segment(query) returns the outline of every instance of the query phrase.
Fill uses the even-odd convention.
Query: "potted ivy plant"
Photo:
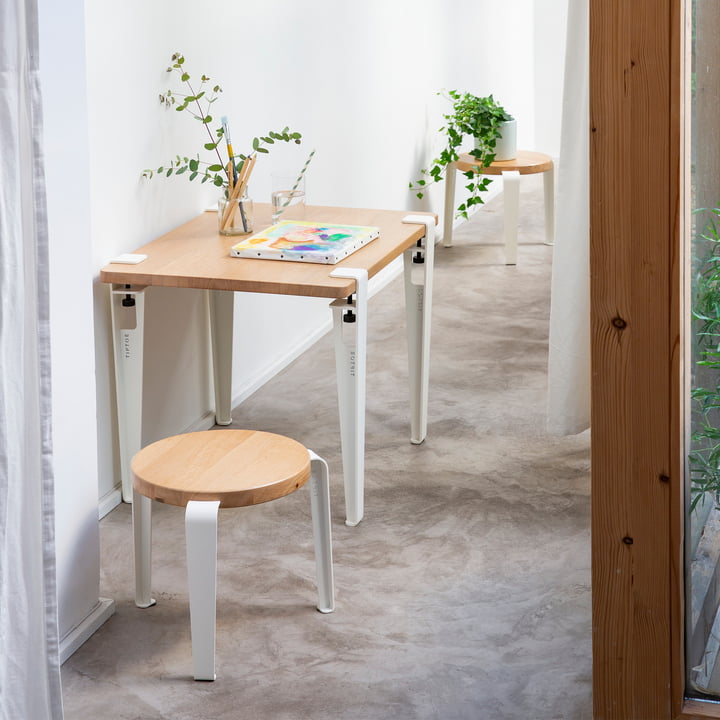
[[[143,177],[184,175],[191,181],[200,178],[202,183],[210,182],[222,191],[218,209],[219,229],[222,234],[240,234],[252,231],[252,202],[247,196],[247,185],[258,154],[267,154],[270,146],[278,142],[292,142],[300,144],[302,135],[286,127],[252,139],[251,148],[246,152],[235,153],[230,137],[227,118],[222,117],[219,126],[210,111],[222,91],[220,86],[212,83],[210,78],[204,74],[195,82],[185,67],[185,57],[180,53],[173,53],[167,72],[179,76],[181,89],[169,89],[158,97],[162,104],[179,112],[185,111],[202,124],[204,131],[203,150],[210,154],[202,158],[199,152],[192,157],[178,155],[168,163],[157,168],[143,170]],[[239,223],[235,221],[236,214],[240,219]]]
[[[421,170],[421,177],[409,186],[421,199],[428,186],[441,181],[444,177],[448,166],[458,160],[458,149],[467,137],[474,139],[474,147],[468,152],[485,168],[497,159],[507,160],[515,157],[515,120],[492,96],[480,97],[467,92],[462,93],[455,90],[437,93],[452,103],[452,111],[443,115],[446,123],[439,131],[445,135],[445,147],[429,168]],[[469,194],[458,206],[456,216],[468,219],[468,212],[471,207],[483,202],[481,195],[487,188],[491,180],[474,170],[463,173],[469,182],[464,186]]]

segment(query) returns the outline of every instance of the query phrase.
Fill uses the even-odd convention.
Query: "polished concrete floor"
[[[409,444],[402,278],[396,279],[371,301],[367,398],[366,517],[357,528],[345,527],[331,337],[325,338],[234,411],[234,425],[289,434],[327,458],[331,471],[337,610],[329,616],[316,612],[308,489],[275,502],[246,510],[221,511],[219,542],[217,681],[211,684],[192,681],[182,510],[157,505],[154,529],[156,607],[141,611],[133,605],[130,510],[122,505],[101,521],[102,595],[115,599],[117,613],[63,665],[66,720],[185,720],[235,718],[266,720],[502,720],[590,720],[591,714],[589,434],[556,438],[545,431],[546,377],[551,247],[543,244],[541,179],[525,178],[521,190],[521,244],[517,267],[504,266],[501,244],[502,197],[494,199],[456,232],[454,248],[437,247],[428,438],[420,447]]]

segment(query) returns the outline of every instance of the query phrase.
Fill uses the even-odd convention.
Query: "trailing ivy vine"
[[[422,198],[427,187],[442,180],[449,164],[458,161],[458,150],[466,136],[476,140],[476,146],[468,152],[486,168],[494,161],[496,140],[501,136],[500,127],[501,123],[513,119],[511,115],[490,96],[479,97],[467,92],[463,93],[453,90],[437,93],[452,102],[452,112],[442,115],[447,123],[438,130],[445,135],[446,145],[438,157],[433,160],[429,169],[422,169],[420,178],[409,186],[416,194],[418,198]],[[461,202],[456,211],[456,217],[468,218],[468,211],[475,205],[484,203],[481,195],[487,188],[491,180],[474,169],[463,173],[467,181],[465,189],[468,193],[467,198]]]

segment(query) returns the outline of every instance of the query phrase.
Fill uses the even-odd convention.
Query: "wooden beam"
[[[590,0],[590,171],[592,399],[593,692],[595,719],[670,718],[673,713],[671,700],[672,636],[671,620],[673,576],[671,546],[671,493],[683,484],[680,456],[679,287],[679,168],[680,146],[679,109],[679,32],[682,0]]]

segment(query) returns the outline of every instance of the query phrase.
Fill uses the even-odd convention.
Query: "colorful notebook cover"
[[[367,226],[324,224],[306,221],[296,221],[286,220],[267,228],[251,237],[239,242],[231,248],[231,255],[235,257],[284,260],[328,264],[335,264],[379,236],[379,228]]]

